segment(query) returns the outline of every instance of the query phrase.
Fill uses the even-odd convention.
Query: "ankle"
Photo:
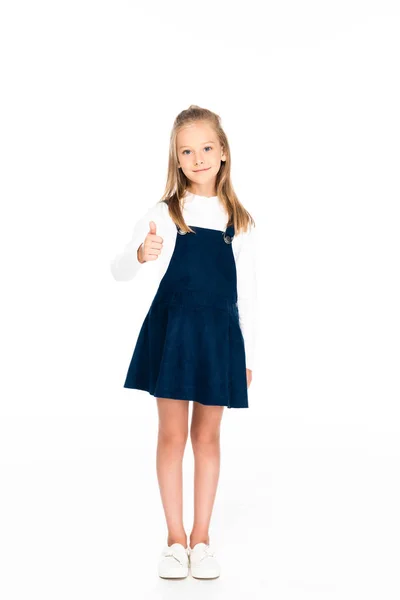
[[[189,544],[190,548],[192,548],[198,543],[202,542],[208,544],[210,543],[209,534],[207,533],[194,533],[194,532],[190,534],[189,540]]]
[[[167,541],[167,545],[170,546],[174,543],[178,543],[182,544],[186,549],[187,547],[187,538],[186,534],[172,535],[174,534],[168,534]]]

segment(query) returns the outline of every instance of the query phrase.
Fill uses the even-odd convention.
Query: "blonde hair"
[[[227,137],[222,127],[219,115],[207,109],[191,104],[188,109],[181,111],[175,119],[170,137],[168,172],[165,190],[160,202],[167,202],[171,218],[182,231],[195,233],[185,222],[182,214],[183,198],[188,188],[189,181],[183,171],[179,168],[176,145],[177,135],[181,128],[195,122],[206,122],[213,128],[226,155],[226,160],[221,162],[221,166],[216,179],[216,194],[224,206],[229,217],[227,226],[233,225],[235,232],[246,231],[250,223],[255,225],[255,221],[249,213],[240,202],[233,188],[230,175],[231,167],[231,155]]]

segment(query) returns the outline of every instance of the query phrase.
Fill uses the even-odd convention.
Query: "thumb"
[[[156,234],[156,223],[154,221],[150,221],[150,233],[152,234]]]

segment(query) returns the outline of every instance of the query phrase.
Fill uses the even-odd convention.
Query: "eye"
[[[181,153],[184,154],[187,152],[190,152],[190,150],[185,150]]]
[[[209,146],[204,149],[210,148],[211,149],[213,148]]]

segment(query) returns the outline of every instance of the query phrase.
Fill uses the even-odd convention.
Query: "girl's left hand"
[[[247,387],[247,389],[250,385],[252,380],[252,370],[246,368]]]

